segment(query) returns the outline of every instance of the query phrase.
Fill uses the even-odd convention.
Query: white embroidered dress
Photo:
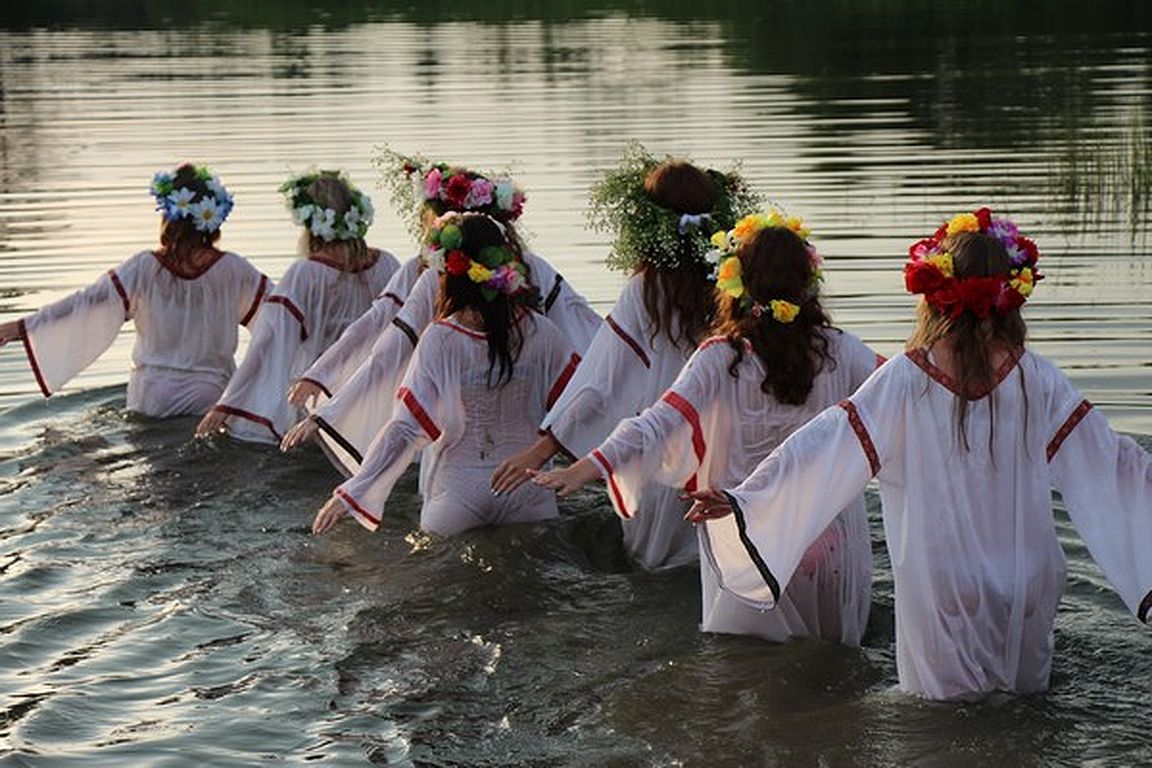
[[[439,274],[429,270],[419,277],[404,303],[381,334],[370,355],[344,386],[334,392],[333,397],[316,408],[312,414],[320,429],[321,442],[333,463],[348,475],[356,471],[368,446],[392,414],[393,396],[404,374],[413,350],[421,334],[434,317],[439,289]],[[545,259],[527,252],[523,258],[529,268],[531,281],[542,290],[542,309],[546,317],[562,331],[576,352],[581,355],[603,321]]]
[[[588,349],[569,385],[541,424],[541,429],[551,434],[571,457],[585,456],[604,440],[621,420],[636,415],[656,401],[674,381],[693,350],[673,345],[663,333],[653,337],[652,323],[643,304],[643,277],[638,275],[631,278]],[[679,491],[653,481],[643,492],[643,507],[623,523],[625,543],[636,560],[647,569],[675,567],[695,562],[697,555],[696,533],[682,519],[688,505],[678,499]]]
[[[706,523],[706,542],[727,589],[766,606],[774,603],[795,572],[808,545],[820,535],[837,509],[860,492],[874,475],[879,481],[886,537],[895,579],[897,672],[902,690],[936,699],[966,698],[995,690],[1030,692],[1047,688],[1053,648],[1053,622],[1065,581],[1065,559],[1054,529],[1051,489],[1058,490],[1083,541],[1130,610],[1146,622],[1152,593],[1152,460],[1131,438],[1118,436],[1056,367],[1029,351],[1004,363],[992,392],[969,402],[965,451],[954,427],[954,384],[923,351],[913,351],[886,362],[851,398],[827,410],[788,439],[730,494],[738,509],[734,515]]]
[[[42,393],[48,397],[102,354],[113,342],[125,321],[132,320],[137,330],[127,391],[127,409],[156,417],[202,414],[216,401],[235,369],[234,357],[238,341],[238,325],[251,323],[272,283],[244,258],[227,251],[197,273],[178,273],[152,251],[142,251],[111,270],[93,284],[42,309],[20,322],[20,330],[28,359]]]
[[[421,528],[446,535],[482,525],[533,521],[557,516],[554,492],[529,484],[496,498],[489,490],[488,478],[503,459],[535,442],[537,425],[580,361],[564,334],[546,318],[531,312],[523,314],[524,342],[511,380],[498,388],[488,388],[488,352],[486,335],[457,324],[452,318],[436,321],[421,336],[402,384],[395,394],[398,404],[392,417],[371,445],[358,472],[334,492],[349,513],[372,531],[379,525],[386,502],[397,479],[424,448],[428,447],[421,468],[423,502]]]
[[[345,271],[340,264],[317,258],[299,259],[293,262],[266,301],[265,306],[253,327],[253,337],[245,357],[214,408],[229,415],[228,428],[232,437],[257,442],[278,443],[284,433],[302,414],[286,400],[287,391],[293,381],[358,317],[366,311],[399,266],[394,256],[384,251],[373,251],[376,259],[360,271]]]
[[[782,404],[760,389],[765,375],[763,364],[747,342],[735,377],[728,371],[737,356],[726,338],[718,337],[704,341],[668,390],[640,415],[621,422],[605,442],[589,454],[605,478],[614,508],[624,519],[644,510],[644,495],[654,481],[676,489],[733,486],[745,477],[786,437],[818,413],[851,394],[876,368],[878,356],[855,336],[832,328],[823,332],[832,358],[816,376],[807,401],[801,405]],[[784,591],[775,610],[766,611],[722,590],[713,565],[706,560],[701,564],[702,630],[755,635],[778,642],[794,636],[812,636],[857,647],[865,629],[870,606],[872,552],[863,497],[859,494],[849,501],[805,554],[798,571]]]

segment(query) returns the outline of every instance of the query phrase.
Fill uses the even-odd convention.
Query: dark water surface
[[[97,14],[88,3],[53,0],[0,10],[0,320],[13,319],[92,280],[154,239],[157,225],[147,189],[152,172],[187,158],[211,163],[238,198],[223,241],[277,278],[291,261],[297,237],[274,189],[291,170],[338,165],[377,198],[373,242],[406,257],[416,247],[376,186],[370,156],[377,145],[515,172],[528,190],[528,237],[603,312],[610,307],[624,279],[603,269],[605,239],[584,229],[585,189],[630,139],[722,167],[739,158],[749,181],[807,219],[827,262],[833,315],[885,354],[899,350],[912,314],[898,272],[908,243],[954,212],[986,203],[1013,216],[1040,244],[1047,275],[1026,312],[1035,349],[1057,361],[1118,426],[1152,447],[1148,364],[1152,322],[1149,220],[1105,205],[1086,215],[1061,198],[1059,180],[1078,151],[1121,152],[1146,139],[1152,103],[1152,19],[1142,3],[905,3],[751,4],[623,3],[364,5],[126,3]],[[270,449],[190,438],[194,420],[150,421],[125,414],[123,388],[132,338],[130,330],[62,395],[42,401],[18,349],[0,350],[0,765],[246,765],[284,763],[504,766],[825,765],[1152,765],[1152,637],[1125,612],[1060,512],[1056,517],[1070,564],[1050,693],[963,705],[929,704],[895,693],[891,577],[876,524],[877,571],[872,626],[861,651],[808,642],[781,645],[698,633],[697,573],[643,574],[627,566],[607,500],[593,489],[566,503],[562,522],[439,539],[418,533],[415,477],[401,486],[376,537],[349,524],[322,541],[306,533],[313,513],[339,478],[316,450],[285,457]]]

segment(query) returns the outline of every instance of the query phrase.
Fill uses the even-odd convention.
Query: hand
[[[583,458],[566,468],[543,472],[528,470],[535,484],[544,487],[555,489],[559,497],[565,497],[579,489],[584,485],[598,479],[600,475],[594,464],[588,458]]]
[[[286,452],[311,439],[318,433],[319,427],[316,421],[310,417],[302,420],[288,430],[282,439],[280,446],[281,451]]]
[[[19,327],[19,321],[11,321],[0,324],[0,346],[17,339],[21,338]]]
[[[225,413],[214,409],[207,412],[197,426],[195,432],[196,437],[204,438],[217,433],[227,432],[226,423],[229,415]]]
[[[530,479],[530,470],[537,470],[547,462],[555,453],[551,438],[545,435],[530,447],[504,460],[491,475],[490,486],[492,492],[498,495],[511,492]]]
[[[686,497],[694,500],[693,505],[685,515],[685,519],[695,524],[714,519],[718,519],[731,514],[733,510],[732,505],[727,496],[720,490],[713,488],[708,488],[687,494]]]
[[[315,535],[321,535],[332,529],[347,513],[342,502],[337,497],[333,496],[324,504],[315,516],[312,526],[312,533]]]
[[[318,384],[306,379],[299,379],[292,384],[287,394],[287,402],[298,407],[304,407],[310,400],[315,401],[324,391]]]

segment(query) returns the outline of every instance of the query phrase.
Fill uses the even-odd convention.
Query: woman
[[[392,394],[402,378],[419,337],[435,316],[442,264],[430,264],[436,268],[423,273],[385,326],[379,327],[372,344],[358,343],[363,359],[359,367],[336,388],[327,390],[331,397],[286,435],[281,447],[287,450],[318,434],[327,453],[339,469],[349,474],[357,470],[368,445],[392,415]],[[446,210],[484,212],[500,224],[510,239],[518,239],[513,224],[523,210],[524,196],[510,179],[397,156],[394,177],[418,176],[416,189],[424,229],[434,226]],[[562,330],[578,353],[585,349],[602,320],[545,260],[518,246],[529,283],[539,290],[540,310]],[[398,191],[393,197],[403,209],[417,210],[416,205]],[[309,379],[321,378],[314,369],[304,375]],[[294,390],[294,397],[310,392],[302,387]],[[399,188],[413,190],[413,185],[404,182]],[[338,345],[344,355],[343,339]]]
[[[983,209],[954,217],[931,237],[913,244],[904,277],[910,293],[921,294],[917,327],[905,353],[890,360],[851,397],[798,430],[732,492],[698,491],[690,519],[704,522],[703,538],[727,589],[769,607],[792,578],[805,550],[844,503],[859,494],[873,476],[878,480],[895,586],[897,672],[901,689],[933,699],[971,698],[997,690],[1025,693],[1046,689],[1051,667],[1054,617],[1065,580],[1064,557],[1054,528],[1051,489],[1058,490],[1081,537],[1130,610],[1146,622],[1152,594],[1152,460],[1132,439],[1118,436],[1055,366],[1024,347],[1026,327],[1019,311],[1038,279],[1036,247],[1010,221]]]
[[[108,272],[94,284],[23,319],[0,325],[0,345],[20,338],[43,396],[51,396],[110,347],[125,321],[132,320],[137,329],[127,390],[127,409],[149,416],[165,417],[203,413],[220,396],[234,369],[239,325],[249,325],[271,287],[269,279],[242,257],[217,248],[221,226],[233,208],[233,197],[206,167],[184,163],[173,172],[162,171],[154,175],[151,191],[161,215],[159,248],[140,252]]]
[[[743,218],[731,232],[717,232],[713,239],[726,255],[719,264],[716,298],[718,307],[714,335],[702,343],[669,389],[640,415],[621,422],[603,443],[569,467],[536,475],[535,483],[558,490],[560,497],[603,475],[617,513],[626,519],[643,511],[646,486],[653,481],[677,488],[737,483],[792,432],[817,413],[851,394],[876,368],[877,356],[856,337],[832,327],[819,297],[820,261],[800,220],[774,211]],[[723,591],[710,561],[701,564],[702,630],[756,635],[777,642],[804,635],[858,647],[869,614],[872,553],[863,496],[856,496],[806,552],[799,572],[787,586],[776,611],[763,611]]]
[[[364,237],[373,219],[371,200],[337,171],[320,171],[291,178],[280,187],[295,223],[301,227],[301,257],[291,265],[270,297],[254,328],[252,342],[245,357],[222,396],[196,427],[199,437],[223,430],[242,440],[277,443],[298,417],[297,409],[286,400],[289,386],[377,297],[399,266],[393,255],[367,246]]]
[[[540,468],[559,451],[574,457],[586,455],[623,419],[635,415],[651,404],[667,389],[711,326],[714,310],[708,233],[718,228],[729,229],[741,215],[753,212],[755,200],[737,175],[701,169],[683,160],[658,160],[636,145],[627,150],[621,167],[606,174],[592,191],[593,221],[598,228],[614,230],[616,236],[608,265],[631,272],[631,279],[587,351],[579,370],[542,424],[543,435],[533,446],[500,465],[491,480],[493,491],[507,494],[528,479],[528,471]],[[625,543],[635,560],[646,569],[677,567],[697,560],[696,534],[681,521],[686,508],[673,489],[654,484],[644,492],[644,509],[623,523]]]
[[[480,214],[447,214],[429,234],[429,248],[444,254],[445,266],[436,321],[421,336],[397,396],[398,407],[369,450],[359,471],[337,489],[315,518],[313,532],[324,533],[348,514],[373,531],[382,519],[385,503],[397,479],[425,446],[429,448],[422,466],[422,529],[447,536],[476,526],[541,520],[557,516],[554,494],[530,485],[501,498],[490,494],[485,482],[497,463],[534,440],[537,424],[579,360],[562,334],[548,319],[524,307],[535,305],[535,289],[528,283],[518,244],[493,218]]]

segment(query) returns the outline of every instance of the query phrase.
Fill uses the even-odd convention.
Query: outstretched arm
[[[537,485],[556,490],[558,496],[565,497],[576,491],[584,485],[600,479],[600,472],[589,458],[583,458],[568,467],[546,472],[529,471],[533,481]]]

